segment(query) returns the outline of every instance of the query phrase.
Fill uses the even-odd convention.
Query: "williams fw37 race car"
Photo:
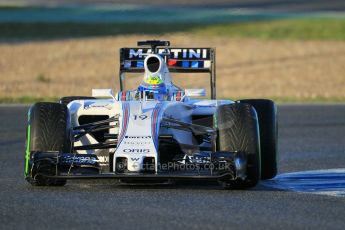
[[[63,97],[58,103],[39,102],[30,107],[28,115],[27,137],[25,159],[25,179],[31,184],[37,186],[64,186],[69,179],[115,179],[123,183],[168,183],[180,180],[209,181],[216,181],[226,188],[242,189],[254,187],[260,179],[269,179],[275,177],[277,170],[277,132],[276,107],[273,101],[264,99],[249,99],[236,101],[216,99],[215,48],[172,48],[169,41],[138,41],[138,48],[120,48],[120,91],[113,95],[112,89],[93,89],[91,97],[85,96]],[[210,99],[206,99],[206,89],[183,89],[173,84],[171,73],[197,74],[208,73],[210,77]],[[126,74],[128,79],[129,73],[137,73],[142,75],[142,81],[135,89],[125,90]]]

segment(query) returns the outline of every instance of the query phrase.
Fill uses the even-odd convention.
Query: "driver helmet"
[[[165,84],[163,80],[158,76],[148,75],[150,76],[145,77],[143,82],[142,82],[138,88],[138,91],[143,92],[147,92],[148,99],[161,100],[162,100],[166,97],[167,93],[167,89]]]

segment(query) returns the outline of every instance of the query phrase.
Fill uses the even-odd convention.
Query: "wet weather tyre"
[[[277,168],[278,136],[277,111],[276,105],[273,101],[265,99],[248,99],[244,100],[241,100],[240,103],[246,103],[252,105],[255,109],[257,113],[259,122],[260,137],[261,155],[261,179],[271,179],[276,176],[277,172]]]
[[[69,103],[75,100],[89,100],[96,99],[96,98],[88,96],[69,96],[67,97],[62,97],[59,101],[59,103],[67,106]]]
[[[236,104],[223,105],[219,106],[215,114],[215,125],[218,131],[217,144],[216,142],[217,151],[232,152],[241,152],[245,153],[247,158],[246,171],[247,179],[238,179],[234,181],[222,181],[224,188],[243,189],[254,187],[260,179],[260,141],[257,115],[255,110],[250,104],[234,103]]]
[[[49,159],[52,159],[56,158],[56,152],[63,152],[67,153],[71,151],[72,145],[70,137],[70,121],[68,109],[65,105],[57,103],[35,103],[30,109],[28,123],[26,149],[26,161],[25,172],[26,180],[31,184],[35,186],[65,186],[66,180],[49,179],[45,177],[37,176],[43,169],[45,173],[55,173],[55,165],[50,163]],[[35,156],[40,155],[35,152],[49,152],[45,154],[45,159],[48,159],[48,163],[43,162],[37,163],[34,168]]]

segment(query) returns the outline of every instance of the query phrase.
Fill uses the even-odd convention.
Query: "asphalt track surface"
[[[25,127],[27,106],[0,106],[0,229],[117,229],[266,229],[345,229],[345,197],[338,197],[273,189],[260,184],[256,188],[245,191],[228,191],[214,185],[191,185],[187,184],[168,186],[131,186],[119,185],[111,181],[74,181],[60,188],[32,187],[24,181],[23,174]],[[279,105],[279,173],[322,169],[345,168],[345,105]]]

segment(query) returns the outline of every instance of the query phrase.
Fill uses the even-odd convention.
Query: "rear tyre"
[[[75,100],[89,100],[96,99],[96,98],[88,96],[69,96],[67,97],[62,97],[59,101],[59,103],[67,106],[69,103]]]
[[[273,101],[265,99],[249,99],[245,100],[241,100],[240,103],[246,103],[252,105],[255,109],[257,113],[259,121],[260,136],[261,156],[261,179],[271,179],[276,176],[277,172],[277,157],[278,147],[277,149],[278,135],[277,113],[277,109],[275,104]]]
[[[255,109],[248,104],[237,103],[235,104],[222,105],[218,107],[215,116],[215,126],[218,131],[217,144],[217,151],[230,152],[242,152],[246,154],[247,161],[246,170],[247,176],[245,180],[239,179],[232,181],[222,181],[223,187],[228,188],[243,189],[256,186],[260,178],[260,142],[258,124],[257,115]]]
[[[70,120],[68,110],[66,106],[58,103],[36,103],[30,108],[28,116],[28,123],[27,136],[26,149],[25,178],[29,183],[35,186],[65,186],[66,180],[49,179],[39,176],[40,170],[44,170],[45,173],[55,174],[55,166],[50,163],[49,159],[56,159],[56,152],[64,152],[66,153],[71,151],[72,145],[70,137]],[[47,159],[48,163],[46,164],[42,162],[35,165],[35,152],[47,152],[44,159]]]

